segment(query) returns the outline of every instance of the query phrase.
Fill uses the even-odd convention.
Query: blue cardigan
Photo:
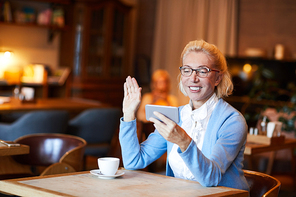
[[[234,108],[222,99],[219,100],[210,118],[205,135],[202,150],[198,149],[193,139],[185,152],[182,152],[178,147],[178,152],[192,173],[201,185],[206,186],[223,186],[245,190],[249,191],[249,187],[242,170],[243,166],[244,152],[247,133],[247,126],[244,117]],[[136,120],[125,123],[121,117],[119,138],[121,146],[124,167],[131,170],[144,168],[151,163],[156,160],[167,151],[168,157],[174,144],[167,141],[159,134],[157,130],[149,135],[146,141],[139,144],[137,136],[137,127]],[[170,176],[174,176],[167,159],[166,175]],[[184,106],[178,108],[180,112]],[[178,125],[182,125],[181,119]]]

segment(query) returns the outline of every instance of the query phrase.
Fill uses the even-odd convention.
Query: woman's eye
[[[199,69],[199,73],[203,73],[204,74],[208,73],[208,70],[206,69],[201,68],[203,69]]]

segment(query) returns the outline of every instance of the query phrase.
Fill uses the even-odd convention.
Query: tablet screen
[[[147,118],[148,122],[150,117],[155,117],[153,118],[159,119],[152,113],[155,111],[161,113],[170,119],[177,123],[179,122],[179,116],[178,107],[167,106],[155,105],[146,105],[145,108],[146,116],[146,120]]]

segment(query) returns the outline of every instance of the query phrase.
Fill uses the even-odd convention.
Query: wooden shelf
[[[296,63],[296,59],[286,59],[278,60],[273,58],[261,57],[256,57],[240,56],[236,56],[230,57],[232,56],[227,56],[226,59],[229,60],[247,61],[257,61],[274,62],[278,62],[283,63],[287,62],[288,63],[293,62],[291,63]]]
[[[70,4],[71,2],[71,0],[26,0],[27,2],[31,2],[29,1],[34,2],[39,2],[50,3],[65,4]],[[22,0],[14,0],[17,1],[24,1]]]
[[[66,26],[60,27],[61,26],[53,25],[41,25],[34,23],[21,23],[9,22],[5,22],[1,21],[0,24],[1,25],[17,26],[28,27],[32,27],[41,28],[55,30],[66,30],[70,27]]]
[[[61,35],[61,44],[60,65],[70,65],[73,69],[72,95],[78,97],[97,100],[116,106],[121,106],[122,102],[123,94],[122,84],[124,83],[126,76],[131,75],[133,66],[132,64],[133,54],[131,47],[133,36],[133,28],[135,21],[132,15],[133,7],[119,0],[103,0],[99,1],[93,0],[82,0],[74,2],[73,11],[73,15],[68,17],[74,20],[70,24],[73,28],[68,31],[63,31]],[[79,37],[81,39],[75,39]]]
[[[266,105],[275,107],[289,105],[287,106],[293,105],[292,103],[283,101],[268,100],[264,99],[261,100],[253,99],[248,96],[230,96],[224,99],[230,103],[235,102],[247,104],[251,104],[262,105],[262,106]]]

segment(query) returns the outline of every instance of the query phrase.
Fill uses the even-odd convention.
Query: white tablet
[[[146,120],[147,118],[148,122],[150,117],[155,117],[153,118],[159,119],[152,113],[155,111],[161,113],[170,119],[177,123],[179,122],[179,116],[178,107],[167,106],[155,105],[147,105],[145,106]]]

